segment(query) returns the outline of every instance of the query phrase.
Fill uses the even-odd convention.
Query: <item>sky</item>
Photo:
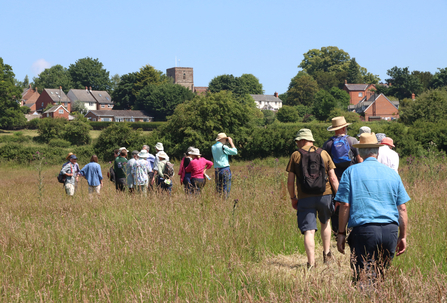
[[[291,79],[298,73],[303,54],[310,50],[328,46],[335,46],[345,51],[361,65],[384,81],[387,77],[386,71],[395,66],[434,73],[439,68],[447,67],[447,0],[408,1],[336,1],[316,0],[312,1],[286,0],[267,1],[229,0],[223,1],[133,0],[123,1],[105,0],[51,1],[0,0],[2,15],[0,19],[0,57],[12,67],[17,79],[22,81],[27,74],[30,80],[46,68],[59,64],[66,67],[85,57],[97,58],[111,75],[121,75],[137,71],[147,63],[166,74],[166,69],[177,66],[194,68],[194,86],[206,86],[214,77],[225,74],[232,74],[238,77],[245,73],[252,74],[258,78],[266,94],[286,92]]]

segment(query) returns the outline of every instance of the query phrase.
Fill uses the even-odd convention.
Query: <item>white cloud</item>
[[[47,68],[49,68],[51,67],[51,63],[48,62],[44,59],[40,59],[36,61],[32,64],[32,65],[31,69],[35,76],[39,75],[41,72]]]

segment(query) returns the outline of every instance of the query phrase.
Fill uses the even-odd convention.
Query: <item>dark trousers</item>
[[[170,195],[172,188],[172,183],[169,185],[165,183],[165,179],[158,176],[155,179],[157,187],[161,189],[163,191],[167,191]]]
[[[185,175],[183,179],[183,183],[182,183],[184,187],[185,192],[189,194],[193,192],[193,187],[191,183],[191,173],[185,173]]]
[[[372,223],[354,227],[347,240],[351,250],[351,266],[354,270],[354,278],[359,279],[360,273],[365,272],[371,274],[375,277],[385,268],[389,265],[394,256],[397,243],[398,233],[398,225],[395,223],[387,223],[383,224],[375,223]]]
[[[200,193],[202,188],[204,187],[206,182],[204,178],[191,178],[191,184],[194,192],[198,194]]]
[[[216,191],[221,194],[224,193],[226,194],[226,197],[228,197],[231,189],[231,180],[232,176],[231,172],[230,167],[226,167],[222,168],[215,168],[215,173]]]
[[[121,191],[125,191],[127,182],[126,178],[119,178],[117,179],[116,180],[116,190],[119,191],[117,190]]]

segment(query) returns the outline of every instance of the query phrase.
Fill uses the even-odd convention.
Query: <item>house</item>
[[[345,84],[343,88],[350,96],[350,103],[351,105],[355,105],[359,103],[364,97],[368,98],[373,94],[375,93],[370,90],[375,90],[376,88],[374,84],[348,84],[346,79]]]
[[[385,95],[381,94],[373,94],[368,98],[364,97],[360,102],[355,105],[350,105],[348,110],[354,111],[359,114],[364,115],[366,121],[385,120],[389,120],[398,119],[399,117],[398,106],[399,108],[399,101],[390,101]]]
[[[276,92],[275,91],[274,95],[260,95],[250,94],[250,95],[255,101],[257,108],[261,109],[262,110],[273,110],[277,111],[278,109],[282,107],[282,100],[278,98],[278,93]]]
[[[67,93],[67,97],[69,98],[71,104],[71,108],[73,108],[75,100],[76,101],[81,101],[84,105],[87,111],[90,110],[97,110],[97,102],[96,100],[91,93],[87,87],[86,86],[84,91],[84,89],[72,89]]]
[[[44,88],[38,99],[36,101],[35,110],[38,112],[42,113],[46,107],[50,104],[52,105],[63,104],[66,109],[70,110],[71,106],[70,101],[63,91],[62,92],[62,87],[59,87],[59,89],[52,89]]]
[[[173,79],[174,84],[178,84],[183,86],[189,89],[194,92],[193,68],[187,67],[174,67],[166,70],[166,75],[169,77]]]
[[[90,90],[90,94],[93,96],[97,103],[97,107],[96,110],[112,110],[114,105],[113,101],[112,101],[110,96],[107,91],[96,91]]]
[[[46,111],[42,114],[41,118],[45,118],[49,117],[54,118],[63,118],[69,120],[69,112],[67,108],[66,108],[61,104],[57,105],[56,105]]]
[[[85,116],[88,120],[92,121],[111,122],[152,122],[154,117],[148,116],[145,112],[138,110],[89,110]]]
[[[21,106],[23,106],[26,104],[35,104],[40,95],[38,92],[37,87],[33,89],[32,90],[31,83],[28,88],[24,88],[23,91],[21,98]]]

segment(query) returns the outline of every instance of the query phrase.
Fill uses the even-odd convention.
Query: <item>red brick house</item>
[[[144,112],[139,110],[89,110],[85,116],[88,120],[92,121],[113,122],[152,122],[154,118]]]
[[[49,117],[54,118],[63,118],[69,120],[69,112],[67,108],[60,104],[61,105],[56,105],[51,108],[43,113],[41,117],[41,118],[45,118]]]
[[[351,105],[350,108],[353,107],[354,111],[359,114],[364,115],[365,121],[386,120],[391,120],[399,118],[399,113],[398,109],[399,105],[399,101],[390,101],[386,96],[382,94],[378,95],[374,94],[367,99],[366,97],[354,106]]]
[[[376,88],[374,84],[348,84],[346,79],[345,84],[343,88],[350,96],[350,103],[351,105],[355,105],[359,103],[360,101],[366,97],[368,99],[374,92],[370,91],[376,89]]]
[[[37,87],[33,89],[30,83],[29,87],[24,89],[22,95],[21,102],[21,106],[23,106],[27,104],[32,104],[36,102],[40,95],[38,92]]]
[[[59,89],[52,89],[44,88],[38,99],[36,101],[36,110],[39,112],[43,112],[46,107],[50,104],[52,105],[56,105],[60,104],[70,111],[71,107],[70,101],[63,91],[61,86]]]

